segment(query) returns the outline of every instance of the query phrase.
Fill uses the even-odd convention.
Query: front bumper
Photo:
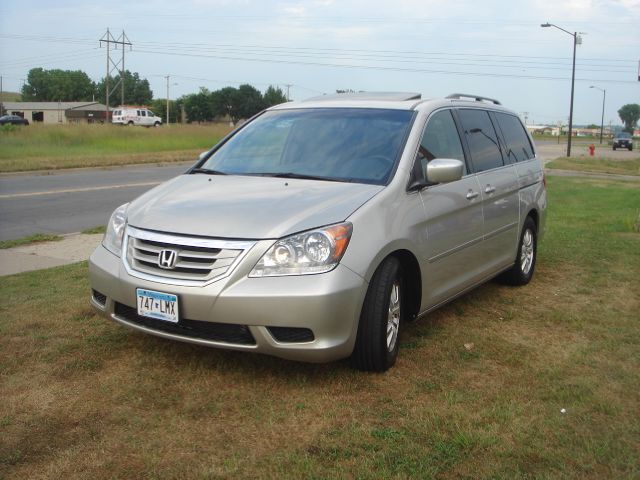
[[[247,274],[264,251],[254,247],[238,266],[226,277],[204,286],[173,285],[165,280],[161,282],[136,277],[129,274],[120,258],[99,246],[89,259],[89,268],[92,293],[91,305],[107,317],[130,328],[166,338],[214,347],[263,353],[295,361],[326,362],[348,357],[353,350],[360,311],[367,288],[366,280],[342,265],[326,274],[259,278],[248,278]],[[180,328],[167,328],[136,316],[136,288],[143,288],[177,295],[179,299]],[[310,330],[313,334],[300,341],[300,336],[289,336],[285,333],[299,329]],[[214,334],[234,331],[241,333],[246,330],[249,334],[241,337]],[[213,335],[203,335],[190,328],[194,325],[201,330],[212,331]]]

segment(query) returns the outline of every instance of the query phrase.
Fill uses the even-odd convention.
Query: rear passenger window
[[[516,116],[503,113],[494,113],[503,136],[506,143],[506,152],[509,163],[519,162],[530,159],[534,157],[532,146],[526,133],[520,121]]]
[[[451,113],[449,110],[443,110],[435,113],[429,120],[423,135],[418,154],[418,159],[421,163],[422,171],[426,173],[426,164],[430,161],[436,158],[458,159],[465,163],[464,154],[456,126]]]
[[[487,111],[476,109],[459,109],[459,116],[470,151],[473,165],[476,172],[480,172],[499,167],[504,165],[496,133]]]

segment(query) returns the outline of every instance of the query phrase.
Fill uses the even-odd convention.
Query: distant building
[[[552,134],[553,129],[554,128],[546,125],[527,125],[526,127],[530,134],[543,135],[548,135]]]
[[[106,116],[106,106],[97,102],[84,102],[2,102],[3,109],[7,114],[16,115],[27,119],[31,123],[57,124],[74,123],[104,123]]]

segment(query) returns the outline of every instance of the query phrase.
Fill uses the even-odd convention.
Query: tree
[[[252,86],[244,83],[237,88],[231,87],[226,87],[211,93],[211,104],[214,117],[219,116],[229,116],[234,124],[241,119],[247,119],[259,112],[265,108],[265,103],[262,95],[259,90]]]
[[[163,123],[167,124],[166,113],[166,99],[156,99],[151,102],[150,108],[154,113],[162,118]],[[170,110],[169,114],[170,118],[170,123],[176,123],[180,121],[180,113],[179,108],[176,101],[170,100],[169,103]]]
[[[124,77],[124,103],[127,105],[147,105],[151,103],[153,96],[148,80],[140,78],[139,74],[136,72],[133,73],[126,69]],[[114,107],[121,104],[121,86],[117,85],[121,76],[117,75],[110,79],[109,85],[110,91],[110,106]],[[97,97],[101,102],[105,102],[106,90],[106,80],[104,77],[97,85]]]
[[[40,68],[34,68],[29,71],[26,82],[22,89],[22,99],[25,101],[91,101],[95,93],[95,85],[85,72],[78,70],[74,71],[57,69],[47,70]]]
[[[233,119],[233,113],[237,89],[233,87],[227,87],[211,92],[210,99],[213,117],[228,116]]]
[[[637,124],[640,119],[640,104],[627,104],[618,109],[618,115],[625,125],[625,131],[632,134]]]
[[[214,115],[211,102],[211,93],[204,87],[200,87],[199,93],[187,95],[178,100],[183,104],[186,112],[187,118],[189,122],[197,122],[210,121],[213,119]]]
[[[247,119],[265,109],[265,103],[261,92],[251,85],[244,84],[239,86],[235,95],[235,102],[233,110],[232,119],[234,123],[241,119]]]
[[[264,100],[265,108],[275,105],[287,102],[287,99],[283,91],[278,87],[269,86],[264,94],[263,99]]]

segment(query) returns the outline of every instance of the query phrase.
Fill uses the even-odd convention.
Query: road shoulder
[[[68,234],[60,241],[43,242],[0,250],[0,276],[4,276],[19,273],[53,267],[87,260],[93,251],[100,244],[103,234],[78,234]]]

